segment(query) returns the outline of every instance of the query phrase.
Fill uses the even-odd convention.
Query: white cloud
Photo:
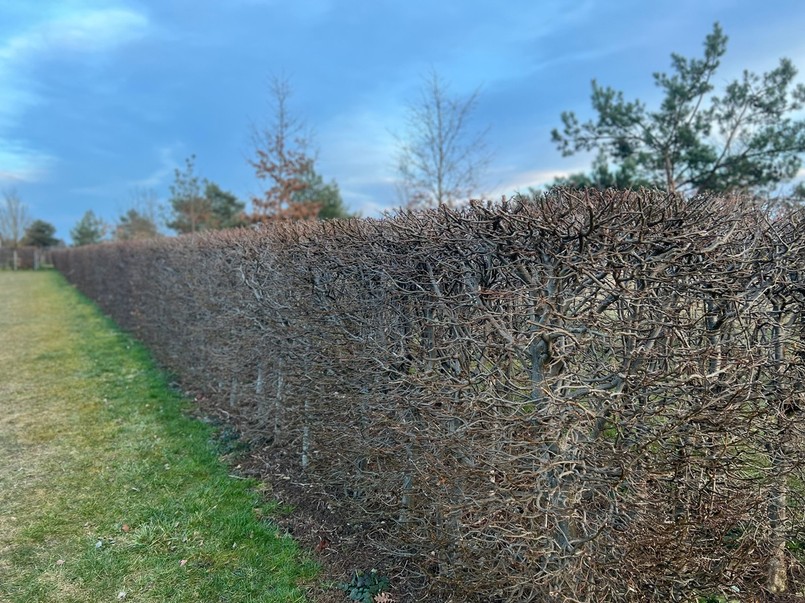
[[[387,204],[382,204],[377,202],[373,196],[359,191],[349,190],[341,190],[342,196],[351,211],[356,212],[359,217],[381,217],[386,212],[390,210],[394,206]]]
[[[46,17],[13,36],[0,40],[0,140],[3,150],[0,155],[1,177],[6,180],[35,181],[44,177],[53,159],[47,152],[31,148],[25,141],[10,140],[13,136],[12,132],[22,130],[25,113],[33,107],[46,101],[46,97],[30,75],[38,64],[54,57],[63,58],[76,54],[102,56],[118,47],[146,35],[149,23],[145,15],[126,8],[108,8],[96,10],[67,6],[74,11],[55,17]]]
[[[16,68],[23,62],[71,52],[93,53],[106,52],[143,36],[148,26],[148,20],[145,15],[126,9],[103,9],[76,13],[37,24],[26,31],[7,40],[0,47],[0,69],[9,67]]]
[[[156,152],[158,159],[158,163],[157,167],[144,177],[127,183],[128,186],[136,188],[156,188],[166,183],[173,174],[179,163],[176,158],[177,152],[181,149],[182,145],[176,143],[159,147]]]
[[[490,192],[488,196],[493,199],[498,198],[503,195],[507,196],[518,192],[525,193],[530,188],[537,188],[553,182],[556,178],[565,177],[573,173],[582,172],[588,169],[588,166],[582,166],[571,169],[548,169],[521,171],[511,175],[500,185],[496,187]]]
[[[363,108],[359,108],[338,116],[326,125],[318,141],[323,151],[319,159],[320,168],[324,179],[335,178],[344,192],[351,190],[355,193],[368,187],[389,185],[394,183],[393,165],[396,148],[396,142],[389,129],[389,114]]]
[[[369,99],[330,120],[322,129],[318,141],[322,150],[319,160],[320,171],[325,180],[333,178],[337,181],[345,204],[352,210],[365,217],[379,217],[401,204],[396,188],[395,158],[397,153],[397,141],[393,133],[401,131],[405,108],[390,94],[386,96],[379,92],[368,95]]]
[[[55,162],[55,158],[47,154],[28,148],[25,144],[0,137],[0,182],[12,184],[38,181],[44,178],[51,164]]]

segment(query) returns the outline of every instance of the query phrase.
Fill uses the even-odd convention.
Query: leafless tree
[[[397,173],[399,178],[398,189],[405,205],[410,208],[446,206],[453,207],[460,201],[469,199],[478,190],[479,180],[490,159],[485,141],[486,131],[474,132],[471,126],[472,113],[476,109],[479,96],[478,88],[466,98],[452,95],[448,83],[434,70],[423,76],[419,99],[408,106],[405,132],[398,137]]]
[[[4,204],[0,207],[0,247],[10,247],[13,251],[12,266],[15,270],[18,264],[17,250],[31,221],[28,212],[27,207],[14,188],[3,191]]]
[[[0,208],[0,240],[3,246],[16,248],[24,236],[25,231],[30,223],[30,219],[26,205],[20,198],[15,189],[8,189],[3,192],[4,203]]]
[[[159,228],[160,218],[163,209],[160,205],[158,196],[153,189],[143,188],[137,188],[131,191],[129,206],[121,216],[114,230],[113,236],[115,240],[126,240],[149,239],[160,236]]]

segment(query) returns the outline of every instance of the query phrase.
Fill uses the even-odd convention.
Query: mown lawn
[[[268,520],[274,505],[260,501],[252,482],[231,476],[216,454],[211,428],[182,414],[184,402],[168,388],[165,377],[155,368],[147,352],[98,313],[94,306],[69,287],[57,272],[0,272],[0,601],[7,602],[259,602],[305,601],[299,584],[312,579],[316,570],[291,539],[280,535]]]

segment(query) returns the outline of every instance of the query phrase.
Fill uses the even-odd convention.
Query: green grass
[[[119,330],[53,271],[37,272],[0,272],[0,602],[107,602],[121,600],[143,602],[289,602],[306,600],[298,584],[313,579],[316,569],[291,539],[280,535],[268,520],[275,505],[259,500],[254,482],[230,476],[216,454],[212,428],[182,414],[186,402],[170,390],[164,376],[154,365],[145,349]]]

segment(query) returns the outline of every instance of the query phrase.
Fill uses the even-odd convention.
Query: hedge
[[[314,484],[343,521],[362,525],[367,543],[387,551],[428,577],[431,589],[466,600],[683,601],[718,595],[745,600],[804,588],[798,555],[803,543],[803,317],[805,238],[801,213],[773,216],[745,199],[705,196],[688,199],[656,192],[577,192],[565,190],[529,199],[395,215],[386,219],[272,224],[268,227],[53,251],[54,265],[116,320],[147,343],[165,366],[249,423],[252,435],[286,456],[289,477],[299,483]]]

